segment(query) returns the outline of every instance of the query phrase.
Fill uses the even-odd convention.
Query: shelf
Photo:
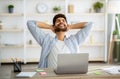
[[[45,32],[49,32],[53,30],[47,29],[41,29]],[[25,29],[25,32],[31,32],[27,29]]]
[[[100,58],[96,57],[98,58],[89,58],[89,61],[104,61],[104,58]]]
[[[24,47],[24,45],[0,45],[0,48],[19,48]]]
[[[29,58],[25,60],[28,62],[39,62],[39,58]],[[104,61],[104,58],[90,58],[89,61]],[[10,59],[2,59],[1,62],[4,63],[9,63],[7,62],[12,63],[14,62]],[[23,59],[19,59],[21,60],[17,60],[23,62],[24,62]]]
[[[106,30],[102,29],[93,29],[90,31],[97,32],[104,32]],[[74,32],[81,30],[79,29],[72,29],[69,31],[76,31]],[[41,29],[44,31],[52,31],[49,29]],[[27,29],[24,31],[29,32],[29,30]]]
[[[97,31],[102,32],[106,31],[103,29],[92,29],[92,31],[96,31],[95,32]]]
[[[25,30],[21,29],[0,29],[0,32],[23,32]]]
[[[27,13],[26,16],[52,16],[56,14],[57,13]]]
[[[1,63],[13,63],[13,62],[10,58],[8,59],[3,59],[2,58]],[[21,59],[16,60],[18,61],[25,62],[23,61],[25,60]]]
[[[0,16],[23,16],[25,14],[21,13],[0,13]]]
[[[85,16],[89,15],[88,16],[92,15],[101,16],[105,15],[105,13],[66,13],[71,16],[80,15],[87,15]]]
[[[120,39],[115,39],[117,40],[112,40],[115,42],[120,42]]]
[[[29,58],[25,60],[28,62],[39,62],[39,58]]]
[[[79,47],[86,46],[99,46],[104,47],[104,44],[100,43],[102,44],[84,44]]]
[[[104,13],[67,13],[67,15],[75,16],[76,15],[93,15],[102,16],[106,14]],[[26,16],[52,16],[58,13],[27,13]]]
[[[29,48],[34,47],[39,47],[41,46],[37,44],[33,44],[31,45],[27,45],[25,46]]]
[[[104,47],[104,44],[84,44],[79,47],[90,46],[99,46]],[[31,45],[27,45],[25,46],[29,48],[34,47],[39,47],[41,46],[37,44],[33,44]]]

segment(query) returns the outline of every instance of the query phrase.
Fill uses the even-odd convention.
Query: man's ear
[[[54,27],[53,25],[51,30],[55,33],[55,25]]]

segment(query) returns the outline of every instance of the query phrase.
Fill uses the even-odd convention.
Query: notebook
[[[15,76],[17,77],[26,78],[24,77],[28,78],[26,77],[32,77],[37,73],[35,72],[21,72]]]
[[[84,74],[88,72],[88,58],[89,54],[87,53],[80,53],[78,54],[58,54],[57,61],[57,68],[54,70],[56,74]]]

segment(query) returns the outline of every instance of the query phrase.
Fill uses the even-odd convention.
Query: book
[[[22,77],[20,78],[25,77],[32,77],[37,73],[35,72],[21,72],[17,74],[16,77]]]
[[[113,74],[120,74],[120,66],[111,66],[113,67],[103,68],[102,70],[108,73]]]

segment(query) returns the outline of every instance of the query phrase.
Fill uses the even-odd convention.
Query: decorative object
[[[91,13],[92,12],[92,8],[89,8],[89,11],[87,12]]]
[[[101,8],[103,8],[103,3],[99,1],[95,2],[93,5],[93,9],[94,9],[96,13],[100,13],[101,12]]]
[[[118,30],[114,30],[113,33],[113,40],[116,40],[118,37]]]
[[[0,21],[0,29],[2,29],[2,21]]]
[[[74,6],[71,4],[69,4],[68,7],[68,13],[74,13]]]
[[[32,44],[32,40],[29,40],[29,44],[31,45]]]
[[[94,42],[92,34],[90,37],[90,44],[93,44]]]
[[[48,6],[47,5],[43,3],[39,3],[36,8],[38,9],[36,10],[40,13],[43,13],[47,12],[48,8]]]
[[[14,11],[14,5],[10,4],[9,6],[8,4],[8,9],[9,13],[13,13]]]
[[[61,11],[61,7],[59,6],[54,6],[53,9],[54,12],[56,13],[60,11]]]
[[[17,58],[13,59],[15,58],[11,58],[11,59],[13,62],[13,66],[14,72],[21,72],[22,70],[21,64],[22,64],[20,60],[19,62]]]

